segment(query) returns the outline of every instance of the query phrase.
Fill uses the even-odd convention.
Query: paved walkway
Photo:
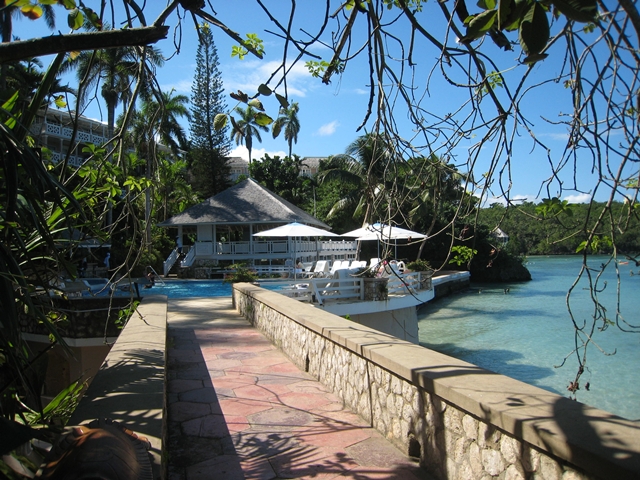
[[[268,479],[295,478],[332,479],[394,479],[411,480],[427,478],[415,462],[407,458],[358,416],[343,408],[341,400],[306,373],[301,371],[259,332],[233,310],[229,298],[169,300],[169,318],[167,350],[168,361],[169,480],[224,479]]]

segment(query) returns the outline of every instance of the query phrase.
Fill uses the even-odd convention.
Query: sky
[[[348,64],[345,74],[335,77],[330,85],[325,85],[317,78],[313,78],[300,62],[289,73],[287,94],[290,102],[298,102],[301,128],[292,153],[302,156],[324,157],[344,152],[348,145],[367,130],[356,131],[364,119],[368,98],[368,68],[363,61],[357,59]],[[235,42],[219,29],[212,29],[219,56],[219,67],[226,93],[241,90],[251,95],[255,93],[259,84],[267,82],[272,71],[282,61],[282,40],[271,33],[276,30],[254,0],[213,1],[216,16],[242,36],[247,33],[255,33],[264,40],[265,56],[262,61],[248,54],[243,61],[232,57],[231,50]],[[158,81],[163,90],[190,95],[195,67],[195,59],[198,42],[193,20],[185,18],[180,29],[172,28],[167,39],[155,44],[168,58],[164,67],[157,70]],[[534,201],[559,194],[557,190],[539,192],[541,183],[548,176],[546,152],[539,148],[533,149],[533,141],[522,130],[516,142],[520,154],[514,156],[509,179],[513,185],[511,197]],[[566,131],[548,124],[542,118],[553,118],[572,107],[561,100],[568,97],[559,85],[551,85],[546,98],[534,97],[524,106],[538,128],[537,135],[554,154],[564,149],[568,138]],[[320,16],[315,8],[324,3],[307,1],[297,2],[299,19],[294,30],[302,38],[317,27]],[[463,100],[451,96],[464,94],[445,90],[448,86],[434,81],[425,103],[434,111],[445,111]],[[288,147],[283,135],[274,140],[269,132],[263,132],[261,142],[254,141],[253,158],[259,158],[266,153],[285,157]],[[31,22],[25,19],[16,23],[15,32],[24,39],[48,34],[43,22]],[[465,164],[476,139],[471,138],[456,149],[454,163]],[[515,70],[526,67],[517,64],[518,46],[511,52],[494,51],[497,57]],[[582,192],[564,192],[562,198],[574,202],[585,202],[590,198],[589,187]],[[166,2],[155,0],[147,7],[147,22],[151,23]],[[106,120],[106,111],[94,102],[85,112],[88,117]],[[277,118],[278,104],[275,97],[261,97],[268,114]],[[541,75],[551,72],[559,66],[551,60],[546,60],[535,67]],[[279,13],[290,4],[282,0],[266,0],[263,2]],[[326,60],[330,60],[330,49],[318,44],[311,51]],[[424,48],[425,68],[432,66],[436,53]],[[581,185],[589,185],[591,180],[587,168],[578,172]],[[248,157],[246,147],[233,145],[232,156]],[[231,111],[238,103],[227,96],[227,105]],[[66,19],[65,12],[58,8],[58,23]],[[177,22],[175,12],[168,22],[174,28]],[[476,177],[484,172],[481,164],[476,171]],[[175,40],[179,38],[180,50],[176,53]],[[85,1],[85,5],[96,6],[97,1]],[[407,137],[412,135],[410,126],[406,123]],[[400,113],[397,119],[401,129],[403,120]],[[330,39],[331,29],[326,31],[325,40]],[[429,72],[421,71],[426,78]],[[285,94],[280,87],[277,92]]]

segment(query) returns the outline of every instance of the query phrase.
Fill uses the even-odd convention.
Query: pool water
[[[218,297],[231,297],[232,293],[232,284],[224,282],[223,280],[174,280],[169,281],[165,281],[163,285],[158,283],[150,289],[140,289],[141,295],[152,294],[166,295],[170,298]],[[280,287],[265,282],[262,286],[267,289],[276,290]]]
[[[221,280],[190,280],[186,281],[168,281],[163,284],[157,284],[150,289],[145,289],[140,293],[166,295],[170,298],[212,297],[221,297],[226,296],[230,297],[232,294],[232,285]]]

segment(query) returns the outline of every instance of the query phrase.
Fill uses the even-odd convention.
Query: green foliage
[[[73,413],[80,399],[83,390],[87,385],[76,381],[61,391],[43,408],[42,412],[34,410],[23,404],[25,411],[23,415],[28,424],[32,426],[52,424],[59,425],[65,425]]]
[[[271,122],[257,121],[262,112],[258,112],[255,107],[249,105],[247,100],[247,107],[243,108],[239,106],[234,109],[234,112],[240,116],[237,120],[232,116],[230,117],[233,127],[232,133],[237,145],[245,144],[249,153],[249,164],[253,163],[251,154],[254,138],[261,143],[260,131],[268,131],[267,125]]]
[[[595,235],[589,240],[585,240],[579,244],[576,250],[576,254],[586,249],[588,252],[596,254],[604,250],[607,251],[612,251],[613,243],[610,237],[606,236],[601,236]]]
[[[293,143],[297,143],[298,135],[300,128],[299,117],[298,119],[299,106],[297,102],[293,102],[289,107],[280,107],[279,116],[273,124],[272,129],[272,134],[274,139],[278,137],[281,131],[284,129],[284,137],[288,144],[289,148],[289,158],[292,158],[292,147]]]
[[[242,61],[249,52],[249,50],[256,53],[261,57],[265,53],[263,41],[256,34],[250,33],[246,35],[246,40],[242,40],[242,46],[232,46],[231,57],[237,57]]]
[[[285,199],[297,205],[304,202],[309,193],[309,185],[307,179],[299,175],[301,163],[299,156],[281,158],[278,156],[271,157],[268,153],[263,158],[250,163],[249,170],[251,177],[273,192],[281,196]]]
[[[318,78],[322,77],[327,70],[332,66],[332,64],[323,60],[319,61],[311,60],[305,63],[305,66],[309,72],[314,78]],[[342,62],[333,63],[334,71],[337,73],[341,73],[345,70],[346,64]]]
[[[523,255],[541,255],[572,254],[583,251],[587,246],[589,232],[593,231],[596,219],[591,213],[607,207],[604,202],[596,202],[592,205],[584,204],[572,204],[556,199],[546,199],[539,204],[526,202],[516,207],[507,208],[498,204],[479,210],[479,223],[488,226],[499,226],[510,236],[509,245],[517,253]],[[640,221],[635,208],[625,203],[613,202],[610,208],[609,222],[601,225],[588,246],[588,253],[613,253],[612,242],[614,238],[617,250],[624,253],[640,252]]]
[[[251,283],[257,280],[257,275],[243,264],[234,264],[229,267],[233,271],[225,275],[224,282],[229,283],[236,283],[247,282]]]
[[[322,77],[324,73],[330,65],[327,61],[318,61],[312,60],[305,62],[305,66],[309,72],[314,78],[318,78]]]
[[[469,263],[472,259],[474,255],[478,253],[477,250],[464,246],[456,245],[451,248],[452,257],[448,263],[455,264],[461,266]]]
[[[190,123],[191,141],[191,149],[188,156],[188,162],[192,171],[194,180],[194,188],[205,198],[215,195],[229,187],[228,176],[231,170],[227,164],[227,156],[230,149],[229,132],[225,113],[227,106],[224,97],[224,89],[219,68],[219,58],[210,27],[206,23],[199,26],[199,43],[196,55],[196,67],[192,89],[191,100],[191,119]]]
[[[567,200],[560,201],[557,197],[554,197],[550,199],[543,199],[542,203],[536,207],[536,213],[544,218],[556,217],[562,214],[569,216],[573,216],[573,209],[569,204]]]
[[[429,262],[423,259],[417,259],[406,264],[406,268],[414,272],[428,272],[434,270],[431,266]]]
[[[523,63],[534,63],[547,57],[541,53],[546,47],[550,38],[550,24],[548,16],[551,4],[555,7],[556,11],[565,15],[567,19],[582,22],[595,22],[597,17],[597,0],[553,0],[549,1],[527,0],[480,0],[477,4],[483,11],[469,15],[462,1],[456,8],[459,16],[468,15],[466,18],[461,18],[466,26],[466,31],[464,37],[460,39],[461,43],[468,43],[479,39],[488,33],[500,48],[511,49],[510,44],[502,32],[518,30],[518,37],[521,47],[527,56]]]
[[[115,322],[119,329],[123,329],[126,325],[131,317],[135,313],[140,303],[138,300],[132,302],[129,308],[121,309],[118,313],[118,317]]]

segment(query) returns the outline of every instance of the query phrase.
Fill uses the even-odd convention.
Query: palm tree
[[[186,150],[188,147],[188,141],[184,130],[179,121],[179,118],[185,118],[190,121],[191,116],[187,105],[189,102],[189,97],[181,94],[176,95],[173,90],[169,92],[159,92],[158,99],[145,101],[141,110],[142,117],[147,121],[155,124],[154,129],[162,144],[169,148],[177,156],[180,150]]]
[[[13,17],[22,18],[21,7],[12,2],[3,2],[0,11],[0,35],[2,43],[7,43],[12,41],[13,25]],[[46,25],[52,31],[55,27],[55,12],[51,5],[39,5],[43,8],[43,12]],[[0,67],[0,90],[5,90],[6,86],[7,64],[3,63]],[[5,3],[11,3],[8,5]]]
[[[115,121],[115,110],[120,102],[127,103],[131,96],[131,84],[138,71],[138,66],[144,52],[144,59],[154,66],[163,66],[164,60],[159,50],[149,47],[144,47],[144,51],[131,47],[122,47],[90,52],[82,52],[71,65],[77,65],[77,78],[81,83],[86,82],[83,88],[79,91],[78,104],[81,105],[86,101],[88,93],[100,82],[102,83],[101,94],[106,103],[107,113],[107,122],[109,137],[113,137]],[[143,77],[142,81],[148,82]]]
[[[264,131],[268,131],[267,127],[257,123],[255,118],[258,112],[249,104],[246,109],[237,106],[234,110],[240,117],[240,120],[234,120],[232,134],[237,145],[245,144],[248,150],[249,156],[249,165],[252,161],[252,157],[251,155],[254,136],[260,143],[261,141],[260,130]]]
[[[289,146],[289,158],[292,158],[292,144],[297,142],[298,134],[300,130],[300,125],[298,117],[299,106],[297,102],[293,102],[288,108],[280,107],[279,116],[275,121],[272,128],[272,133],[275,140],[284,127],[284,137]]]
[[[181,117],[191,118],[186,104],[190,101],[186,95],[175,95],[171,92],[160,92],[156,100],[148,99],[143,102],[142,108],[133,115],[131,132],[129,137],[140,159],[146,161],[146,176],[151,181],[155,175],[156,153],[156,139],[158,139],[174,153],[177,157],[181,151],[187,149],[187,139],[184,130],[177,119]],[[148,187],[145,192],[145,213],[147,242],[151,240],[151,199],[152,193]]]
[[[412,200],[411,208],[408,216],[411,226],[415,228],[419,224],[423,224],[421,229],[430,237],[437,223],[449,218],[456,218],[456,209],[463,198],[465,193],[462,183],[467,177],[459,172],[456,167],[437,155],[431,154],[430,156],[411,159],[408,175],[414,184],[410,187],[416,194],[411,196]],[[421,257],[427,239],[421,242],[417,257]],[[431,220],[427,226],[427,218]]]
[[[3,6],[0,10],[0,34],[2,39],[2,43],[12,42],[13,22],[13,17],[22,18],[21,7],[16,5],[16,2],[3,2]],[[41,4],[40,6],[43,10],[44,17],[47,27],[52,31],[55,27],[55,12],[51,5]],[[9,3],[9,6],[4,4]]]
[[[330,218],[339,211],[349,208],[353,208],[353,218],[363,218],[363,223],[373,223],[374,217],[382,213],[382,209],[388,201],[388,194],[392,189],[394,177],[393,170],[395,161],[388,143],[381,134],[368,134],[358,138],[347,147],[345,154],[337,155],[332,158],[332,165],[319,176],[320,182],[336,180],[355,187],[349,194],[336,202],[326,217]]]

